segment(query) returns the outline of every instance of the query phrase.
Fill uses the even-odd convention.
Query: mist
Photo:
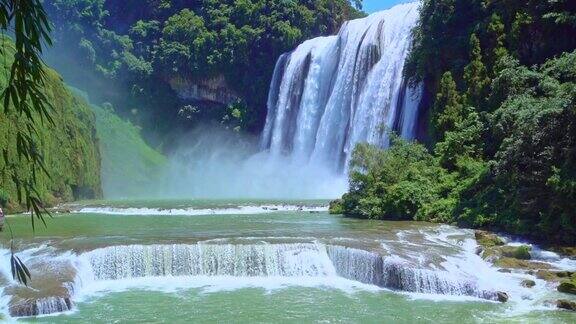
[[[326,166],[309,164],[305,161],[296,161],[289,157],[273,155],[266,151],[259,151],[257,137],[224,130],[217,127],[199,127],[183,138],[169,156],[167,165],[158,194],[158,198],[231,199],[332,199],[340,196],[347,190],[347,180],[343,175],[330,172]]]

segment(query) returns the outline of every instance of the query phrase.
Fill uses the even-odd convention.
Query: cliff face
[[[227,105],[239,100],[239,95],[231,89],[223,76],[218,76],[206,79],[192,80],[177,76],[170,79],[169,83],[172,89],[177,93],[179,98],[183,100],[187,100],[213,103]]]
[[[38,173],[37,189],[44,204],[50,205],[63,201],[68,201],[76,199],[97,198],[102,196],[100,173],[100,156],[96,132],[94,115],[85,101],[75,96],[67,89],[60,76],[53,70],[46,68],[47,76],[45,87],[46,94],[52,105],[51,115],[54,120],[54,125],[47,122],[42,123],[38,117],[37,128],[38,134],[37,141],[50,177],[42,173]],[[16,130],[23,126],[22,119],[12,110],[7,113],[0,108],[0,148],[7,148],[8,161],[0,157],[0,205],[12,207],[9,209],[19,209],[17,202],[17,192],[11,177],[16,176],[22,181],[30,177],[30,171],[26,161],[19,159],[16,146]],[[5,87],[13,55],[12,43],[5,39],[0,58],[0,90]]]

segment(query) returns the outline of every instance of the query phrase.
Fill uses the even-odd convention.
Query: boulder
[[[572,294],[576,294],[576,284],[574,281],[566,280],[565,280],[561,282],[561,283],[557,288],[558,291],[564,293]]]
[[[562,299],[563,300],[559,300],[555,303],[558,308],[572,311],[576,311],[576,302]]]
[[[530,270],[543,270],[550,269],[551,265],[547,263],[540,262],[534,261],[522,260],[514,258],[507,257],[503,257],[498,259],[493,263],[498,267],[503,268],[522,269],[527,271]]]
[[[500,246],[505,244],[505,243],[501,238],[494,234],[486,231],[477,230],[476,232],[475,230],[475,237],[479,245],[481,245],[485,247]]]
[[[538,270],[536,273],[536,277],[547,281],[560,281],[563,279],[571,278],[572,276],[576,277],[576,273],[568,271],[560,271],[542,270]]]
[[[497,295],[497,299],[498,301],[503,303],[508,301],[509,299],[509,295],[505,292],[498,291],[496,295]]]
[[[536,282],[535,281],[528,279],[526,279],[522,281],[521,284],[523,287],[530,288],[534,287],[536,284]]]
[[[531,256],[530,251],[531,251],[531,247],[524,245],[516,247],[512,246],[504,246],[500,248],[501,252],[504,257],[507,257],[522,260],[530,260]]]

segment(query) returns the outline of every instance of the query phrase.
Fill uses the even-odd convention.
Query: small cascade
[[[325,253],[323,245],[313,244],[297,244],[221,245],[195,244],[193,245],[153,245],[145,246],[141,245],[109,247],[95,250],[82,256],[89,260],[94,280],[113,280],[129,278],[175,276],[221,276],[254,277],[280,276],[285,277],[308,276],[327,276],[333,273],[333,268]]]
[[[63,312],[71,310],[73,306],[71,299],[68,297],[49,297],[33,300],[22,300],[11,304],[9,308],[10,315],[14,317],[22,317],[44,315]]]
[[[391,289],[409,292],[446,295],[463,296],[469,296],[492,300],[497,300],[496,292],[480,289],[475,281],[467,278],[459,278],[457,274],[452,273],[445,271],[422,269],[415,268],[411,265],[397,260],[395,257],[383,260],[383,269],[382,286]]]
[[[368,284],[370,284],[382,287],[383,269],[383,260],[381,256],[375,253],[356,249],[339,246],[329,246],[327,250],[338,275],[345,278]]]
[[[389,145],[388,130],[393,130],[410,140],[415,136],[422,86],[418,84],[413,85],[403,77],[404,65],[411,45],[411,31],[418,19],[418,3],[409,3],[396,6],[388,10],[376,13],[364,18],[345,22],[337,36],[321,37],[304,42],[292,52],[281,56],[277,63],[270,87],[267,118],[260,145],[273,154],[292,157],[296,161],[324,165],[335,171],[341,170],[348,161],[355,145],[361,142],[367,142],[383,147]]]
[[[401,291],[449,295],[463,295],[495,300],[495,292],[481,290],[473,278],[462,278],[446,271],[421,269],[396,257],[384,257],[377,253],[347,247],[312,243],[235,245],[231,244],[199,244],[189,245],[149,245],[115,246],[95,250],[80,256],[89,262],[92,281],[151,277],[210,276],[261,277],[324,277],[337,276],[363,283]]]
[[[79,255],[72,254],[37,256],[41,263],[54,265],[44,277],[38,276],[38,282],[33,282],[34,287],[8,286],[3,293],[11,298],[7,305],[11,316],[33,316],[72,310],[74,298],[85,293],[83,289],[95,291],[118,280],[154,278],[158,280],[168,279],[186,282],[187,278],[232,277],[243,278],[295,278],[306,282],[315,281],[327,285],[339,278],[388,289],[413,293],[464,296],[493,300],[497,300],[497,293],[492,286],[483,287],[476,277],[444,269],[426,268],[395,255],[384,255],[377,252],[336,245],[316,243],[299,243],[217,244],[200,242],[195,244],[136,245],[110,246],[89,251]],[[45,278],[55,277],[58,273],[62,281],[56,282]],[[64,278],[74,278],[71,282]],[[129,280],[122,285],[130,284]]]
[[[472,278],[461,278],[456,274],[440,270],[432,270],[419,268],[395,256],[383,257],[376,253],[338,246],[329,246],[327,250],[338,275],[348,279],[389,289],[409,292],[459,296],[459,295],[476,297],[484,299],[496,300],[496,292],[480,289],[476,281]]]

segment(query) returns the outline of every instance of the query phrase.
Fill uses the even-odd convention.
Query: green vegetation
[[[390,150],[384,151],[363,144],[357,147],[351,163],[350,192],[343,197],[344,214],[355,217],[395,219],[412,219],[459,224],[467,227],[499,229],[545,242],[575,246],[576,240],[576,111],[576,2],[566,0],[513,2],[468,0],[429,0],[422,3],[420,22],[414,33],[415,43],[407,65],[408,76],[424,81],[431,100],[429,112],[430,137],[426,146],[394,139]]]
[[[44,3],[55,26],[55,49],[48,61],[75,86],[85,89],[100,89],[102,93],[90,92],[96,103],[109,102],[119,109],[118,113],[144,129],[148,138],[163,142],[166,134],[177,129],[185,129],[201,120],[219,121],[230,117],[228,103],[200,102],[179,98],[174,88],[187,87],[192,83],[206,84],[214,80],[239,99],[241,105],[246,107],[242,121],[233,127],[255,132],[259,131],[264,120],[267,92],[276,60],[283,53],[291,50],[302,41],[317,36],[335,33],[343,22],[362,14],[347,0],[220,0],[165,1],[139,0],[55,0]],[[197,107],[195,115],[183,115],[177,112],[189,105]]]
[[[46,172],[38,172],[34,175],[35,169],[30,165],[35,162],[19,156],[18,149],[17,133],[31,121],[13,109],[0,111],[0,145],[4,152],[4,158],[0,160],[0,203],[11,210],[27,209],[19,198],[18,182],[26,183],[35,177],[34,190],[38,195],[40,206],[49,206],[61,201],[68,201],[81,198],[97,198],[101,196],[100,173],[100,158],[96,133],[94,116],[87,104],[70,93],[56,72],[44,67],[45,78],[42,90],[51,106],[50,116],[53,122],[42,121],[37,112],[32,114],[32,122],[36,123],[34,134],[35,149],[41,158]],[[13,44],[9,39],[3,38],[0,72],[0,88],[5,88],[14,50]]]
[[[110,104],[106,104],[101,107],[94,105],[90,106],[96,117],[96,128],[100,146],[100,151],[102,158],[102,187],[106,197],[145,197],[160,179],[162,173],[162,169],[167,163],[166,159],[162,154],[148,146],[141,137],[140,130],[129,122],[118,117]],[[74,90],[78,93],[88,101],[86,94]]]
[[[51,45],[51,39],[49,35],[51,28],[40,0],[1,0],[0,5],[0,20],[1,40],[0,56],[5,56],[4,65],[5,83],[1,85],[1,96],[3,103],[3,112],[6,118],[6,126],[11,121],[19,126],[3,141],[2,153],[2,166],[0,176],[7,185],[12,185],[16,195],[18,204],[24,204],[30,213],[32,229],[35,229],[35,217],[45,223],[38,177],[38,173],[49,176],[46,164],[38,143],[38,122],[53,122],[50,110],[51,106],[45,91],[45,84],[47,77],[41,58],[45,44]],[[26,284],[30,274],[23,262],[16,256],[11,245],[11,257],[10,261],[12,276],[20,282]],[[1,189],[3,203],[7,204],[10,200],[8,189]],[[3,35],[8,31],[14,36],[14,43],[9,42]],[[13,166],[15,158],[11,154],[17,154],[18,164]]]

